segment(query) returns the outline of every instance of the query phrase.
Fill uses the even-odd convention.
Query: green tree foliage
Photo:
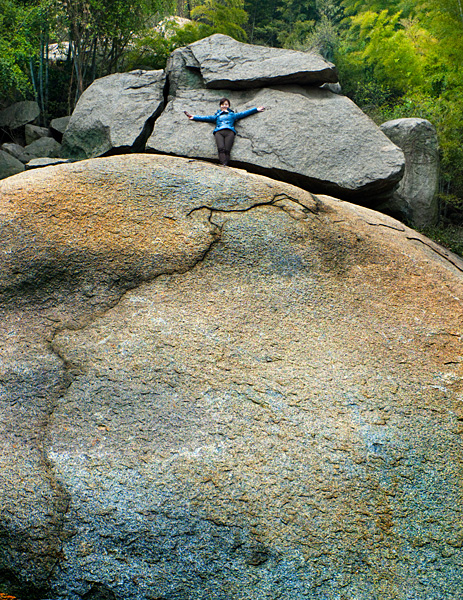
[[[206,27],[202,29],[206,35],[217,33],[222,33],[230,36],[240,41],[246,41],[247,35],[243,27],[246,23],[248,19],[248,15],[244,8],[244,0],[205,0],[205,2],[196,7],[191,10],[191,18]]]
[[[73,71],[76,84],[76,100],[81,94],[85,86],[95,78],[96,74],[102,75],[114,72],[118,67],[124,51],[136,32],[140,31],[144,27],[149,15],[163,10],[169,5],[161,0],[58,0],[61,2],[69,32],[70,44],[70,56],[74,67]]]
[[[272,46],[277,45],[277,40],[278,32],[277,28],[273,26],[272,22],[275,18],[277,8],[280,0],[267,0],[265,3],[260,0],[245,0],[244,7],[249,16],[247,28],[248,40],[252,43],[261,43]]]
[[[299,46],[313,28],[317,13],[316,0],[270,0],[266,3],[259,0],[245,0],[244,6],[249,15],[248,35],[249,40],[253,43],[279,47],[283,46],[290,47]]]
[[[146,26],[151,19],[156,19],[171,8],[172,0],[0,0],[0,94],[4,97],[15,94],[29,97],[34,94],[41,106],[43,114],[47,111],[50,69],[48,50],[50,42],[62,42],[69,45],[69,68],[55,67],[53,75],[60,69],[67,82],[65,86],[69,91],[68,110],[72,110],[75,103],[86,86],[96,77],[113,72],[121,67],[124,52],[136,33]],[[63,98],[63,89],[59,91]]]
[[[152,68],[157,69],[164,68],[168,58],[174,49],[194,42],[215,33],[223,33],[241,41],[245,41],[246,33],[242,26],[246,23],[248,17],[243,8],[243,0],[209,0],[205,3],[190,7],[193,20],[185,24],[177,22],[174,18],[167,18],[157,27],[147,29],[143,34],[134,40],[132,49],[128,52],[126,66],[131,69],[136,68]],[[182,13],[185,5],[181,4]]]
[[[371,74],[374,80],[379,83],[390,87],[397,96],[401,95],[410,90],[423,85],[426,60],[425,50],[434,44],[434,38],[414,20],[403,19],[400,11],[391,15],[386,9],[378,13],[371,11],[366,11],[352,17],[349,33],[346,39],[349,50],[348,61],[354,63],[357,71],[359,67],[364,69],[366,74]]]
[[[456,206],[462,216],[463,211],[463,105],[461,100],[463,96],[463,75],[461,65],[463,54],[463,6],[461,0],[428,0],[420,5],[424,23],[435,36],[437,40],[436,48],[432,56],[432,63],[429,68],[429,77],[431,90],[426,90],[434,99],[434,116],[439,128],[442,156],[443,176],[445,187],[444,191],[448,191],[452,206]]]
[[[260,0],[245,0],[245,8],[249,15],[249,20],[247,29],[249,41],[256,44],[299,49],[316,48],[332,57],[339,32],[339,23],[343,15],[341,0],[268,0],[264,3]]]
[[[382,0],[342,0],[347,17],[343,23],[342,40],[335,57],[344,91],[377,120],[413,116],[427,118],[437,126],[442,156],[441,190],[445,213],[456,215],[463,221],[463,107],[461,100],[463,92],[463,77],[461,67],[461,59],[463,55],[463,0],[393,0],[386,2]]]
[[[133,47],[128,51],[126,62],[126,67],[130,70],[139,68],[148,69],[161,69],[165,68],[168,58],[175,49],[192,43],[210,34],[205,31],[205,25],[194,22],[189,22],[184,25],[180,25],[173,20],[167,20],[163,25],[162,29],[158,27],[148,29],[140,36],[133,41]]]
[[[380,12],[384,10],[388,10],[392,13],[394,13],[398,10],[402,10],[405,3],[401,0],[342,0],[342,4],[344,8],[346,15],[354,16],[368,11],[376,12]]]
[[[338,0],[316,0],[316,5],[317,17],[313,26],[301,46],[301,49],[311,50],[315,50],[330,61],[334,60],[334,57],[340,42],[340,23],[344,14]]]
[[[14,0],[0,0],[0,95],[4,98],[25,97],[32,89],[29,73],[30,59],[35,54],[34,41],[34,23],[36,15],[36,6],[28,7]]]

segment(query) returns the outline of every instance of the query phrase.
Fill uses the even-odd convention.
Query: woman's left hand
[[[263,106],[259,106],[261,107],[257,107],[257,111],[259,112],[263,112],[265,109],[265,107]]]

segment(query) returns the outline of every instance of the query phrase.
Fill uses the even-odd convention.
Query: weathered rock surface
[[[231,153],[232,164],[296,183],[315,192],[330,192],[339,196],[353,198],[362,196],[367,203],[377,201],[377,195],[393,188],[403,176],[404,160],[403,154],[357,106],[347,98],[318,88],[304,88],[297,86],[286,87],[229,93],[234,110],[244,110],[254,106],[265,105],[266,111],[239,121],[237,127],[238,135]],[[217,160],[217,151],[212,133],[213,124],[189,121],[182,112],[186,109],[197,115],[214,114],[223,91],[182,89],[177,92],[155,124],[153,132],[146,145],[147,150],[183,156]]]
[[[11,129],[15,129],[33,121],[40,115],[40,109],[38,105],[35,101],[23,101],[14,104],[5,109],[0,112],[0,127],[6,127]]]
[[[26,152],[33,155],[38,158],[39,157],[46,157],[55,158],[59,157],[61,146],[54,138],[50,137],[40,137],[26,146],[25,149]]]
[[[112,151],[123,149],[137,151],[143,150],[147,138],[152,128],[152,123],[164,107],[164,97],[165,75],[164,71],[133,71],[128,73],[118,73],[96,80],[82,95],[72,115],[63,137],[62,157],[67,158],[86,158],[99,156]]]
[[[0,541],[2,564],[23,581],[49,586],[50,596],[76,600],[91,598],[210,600],[321,598],[456,600],[463,586],[461,478],[462,390],[461,347],[463,262],[392,218],[327,197],[315,197],[297,188],[237,170],[179,158],[129,155],[51,167],[9,178],[0,184],[2,327]]]
[[[206,87],[218,89],[248,89],[283,84],[318,85],[337,82],[338,78],[335,66],[316,53],[310,53],[252,45],[239,42],[228,36],[220,34],[215,34],[174,51],[174,56],[183,55],[185,64],[190,68],[199,70]]]
[[[24,171],[24,164],[16,158],[11,154],[7,152],[0,150],[0,179],[6,178]]]
[[[389,121],[381,125],[381,129],[391,140],[395,144],[403,150],[405,157],[405,170],[404,175],[397,189],[385,206],[392,213],[406,220],[413,226],[418,228],[436,224],[438,217],[438,204],[437,193],[439,173],[439,149],[436,129],[428,120],[416,118],[406,118]]]

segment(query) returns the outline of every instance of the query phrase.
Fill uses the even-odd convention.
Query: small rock
[[[73,162],[69,159],[53,158],[44,157],[39,158],[34,158],[29,161],[25,166],[26,170],[29,170],[34,168],[38,168],[71,162]]]
[[[68,125],[71,118],[70,116],[65,116],[63,117],[56,118],[51,121],[49,128],[52,135],[57,141],[61,143],[63,135]]]
[[[30,144],[34,141],[43,137],[49,137],[50,133],[48,128],[36,126],[37,125],[26,124],[25,129],[25,134],[26,144]]]
[[[30,153],[35,155],[35,157],[50,157],[55,158],[59,157],[59,154],[61,146],[54,138],[48,137],[43,137],[36,140],[30,144],[26,146],[25,150]]]
[[[10,154],[4,151],[0,151],[0,179],[3,179],[21,172],[25,170],[24,164],[16,158]]]
[[[439,151],[437,135],[435,127],[426,119],[414,118],[403,118],[389,121],[381,125],[381,129],[395,145],[401,148],[405,156],[405,173],[397,189],[381,210],[388,210],[392,215],[406,220],[413,226],[418,228],[436,224],[438,217],[438,208],[437,191],[439,172]]]

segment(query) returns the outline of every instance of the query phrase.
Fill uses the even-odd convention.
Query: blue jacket
[[[219,110],[213,115],[207,116],[194,116],[192,120],[216,123],[216,126],[213,133],[223,129],[229,129],[236,133],[236,130],[233,124],[238,120],[259,112],[256,107],[245,111],[236,113],[231,109],[227,112]]]

